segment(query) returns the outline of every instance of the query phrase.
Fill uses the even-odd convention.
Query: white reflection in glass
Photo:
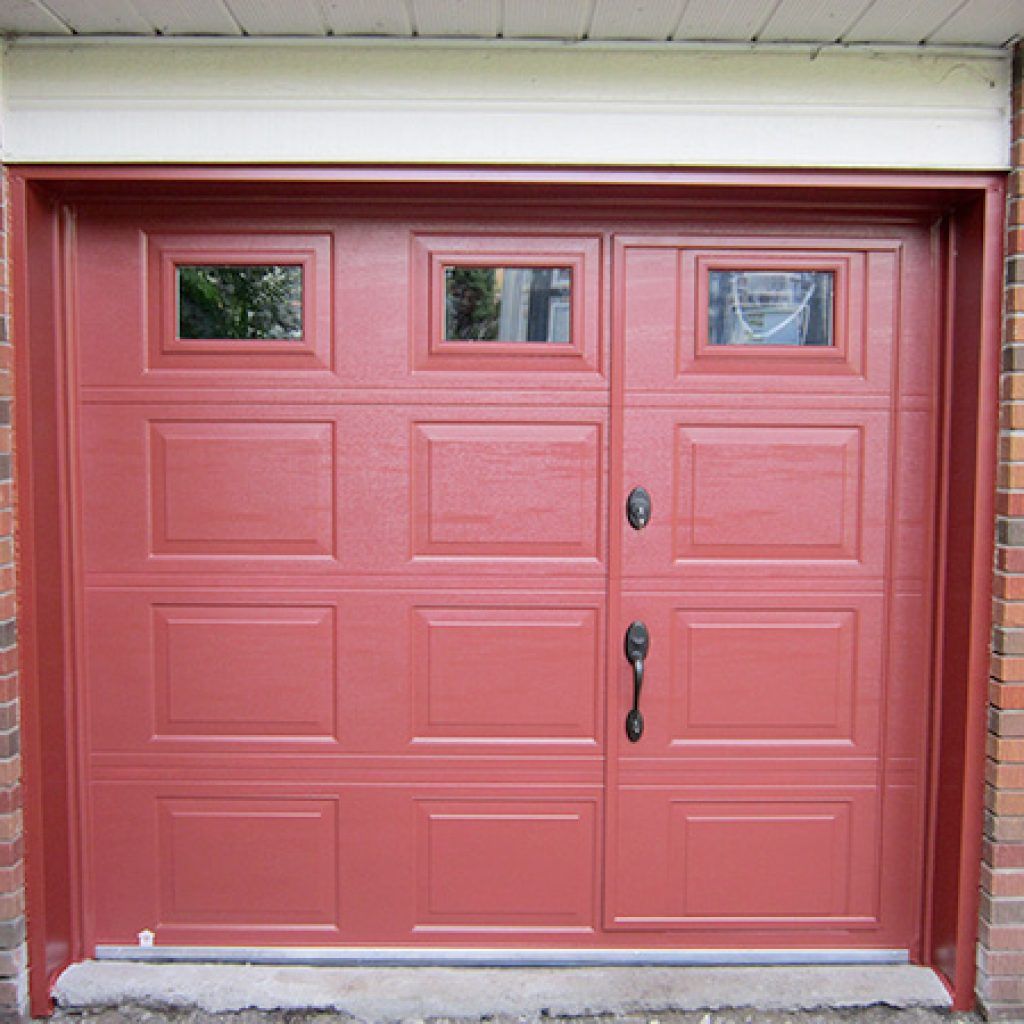
[[[833,346],[833,307],[834,273],[827,271],[772,271],[711,271],[709,277],[709,337],[711,345]]]
[[[567,267],[449,266],[445,268],[445,339],[453,341],[569,343],[571,334],[571,298],[572,270]]]

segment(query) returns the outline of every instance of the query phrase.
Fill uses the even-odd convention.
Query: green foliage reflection
[[[454,340],[497,340],[500,318],[500,285],[496,268],[484,267],[460,266],[446,268],[446,338]]]
[[[178,267],[179,337],[185,339],[296,339],[302,337],[302,267],[283,265],[206,266],[193,265]]]

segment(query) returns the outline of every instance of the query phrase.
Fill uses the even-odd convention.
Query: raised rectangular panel
[[[686,917],[713,918],[817,917],[841,916],[848,912],[848,878],[850,870],[850,820],[848,804],[827,800],[812,803],[776,802],[709,804],[672,803],[672,841],[675,864],[681,869],[677,881],[681,913]]]
[[[609,924],[613,927],[701,928],[711,932],[733,929],[775,929],[782,931],[877,928],[880,889],[878,840],[879,832],[878,799],[874,786],[808,785],[804,779],[784,786],[742,786],[717,785],[681,787],[623,786],[616,797],[617,836],[609,879]]]
[[[204,797],[159,799],[158,820],[160,924],[214,930],[219,927],[244,925],[254,929],[279,929],[283,926],[316,926],[334,930],[338,924],[338,822],[336,801],[329,799]]]
[[[677,427],[674,536],[673,554],[676,559],[705,558],[759,560],[836,559],[854,560],[860,557],[863,440],[860,428],[849,426],[722,426]]]
[[[414,731],[417,738],[436,739],[486,738],[494,740],[528,740],[532,738],[576,738],[596,740],[596,704],[599,691],[598,624],[595,608],[503,607],[435,607],[415,609],[413,673]]]
[[[676,610],[674,626],[673,691],[678,697],[678,719],[674,733],[679,740],[769,741],[776,739],[853,739],[858,618],[855,609],[771,609],[750,607],[712,610]]]
[[[596,844],[594,803],[588,802],[555,802],[496,797],[488,800],[417,800],[418,930],[495,928],[509,930],[545,925],[549,928],[589,929],[593,922]]]
[[[600,504],[600,428],[594,423],[418,423],[413,425],[413,553],[420,556],[485,556],[493,558],[561,558],[594,559],[599,558]]]
[[[334,555],[334,433],[332,423],[225,421],[155,421],[150,424],[149,447],[152,554],[254,557]]]
[[[155,736],[193,737],[230,736],[251,738],[297,736],[336,737],[336,619],[334,607],[212,604],[162,605],[153,606]]]

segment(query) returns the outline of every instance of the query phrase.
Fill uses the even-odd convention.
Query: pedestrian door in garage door
[[[489,210],[446,218],[392,208],[139,206],[92,203],[77,211],[69,375],[78,644],[83,922],[87,947],[103,955],[152,932],[157,946],[839,947],[913,950],[919,938],[935,377],[927,235],[913,227],[742,222],[655,224]],[[650,502],[629,524],[626,495],[638,487]]]

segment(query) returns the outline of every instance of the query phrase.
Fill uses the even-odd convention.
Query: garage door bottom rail
[[[895,949],[662,949],[427,948],[415,947],[261,947],[139,946],[97,945],[96,960],[244,964],[509,967],[562,967],[620,965],[649,966],[869,964],[905,964],[909,962],[908,951]]]

